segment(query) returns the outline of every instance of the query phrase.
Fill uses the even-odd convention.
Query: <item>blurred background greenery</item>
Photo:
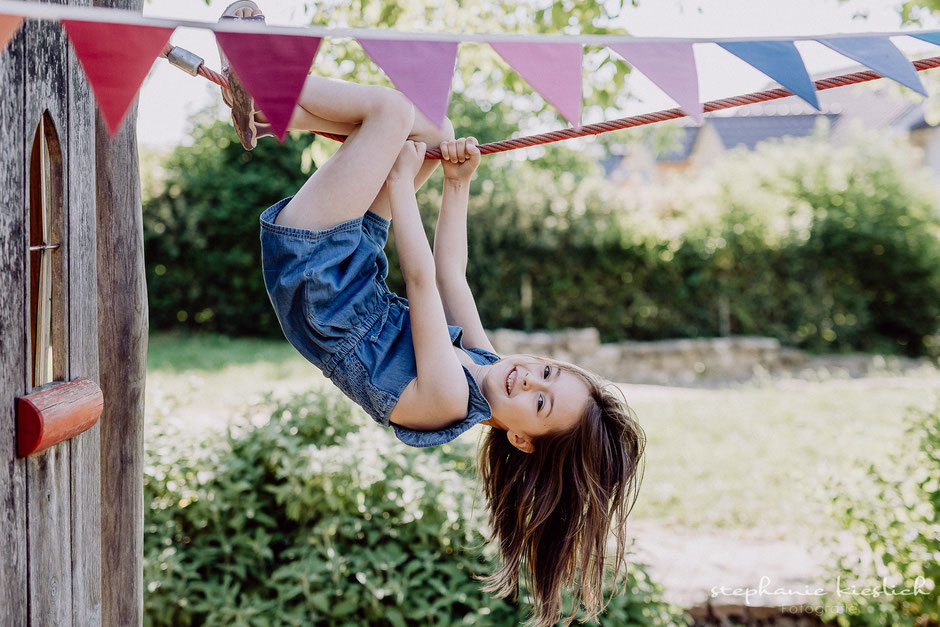
[[[146,512],[147,623],[155,625],[383,624],[517,624],[526,614],[525,592],[517,604],[482,595],[472,577],[489,571],[492,551],[480,550],[486,531],[474,478],[472,437],[432,450],[409,450],[373,424],[281,339],[261,278],[257,215],[266,207],[293,192],[338,147],[335,142],[296,132],[281,146],[269,138],[246,154],[216,108],[195,115],[188,145],[142,155],[146,263],[152,335],[148,360]],[[542,147],[523,159],[510,153],[485,157],[471,188],[468,275],[485,327],[531,330],[594,326],[606,341],[747,334],[768,336],[817,353],[863,352],[940,357],[940,221],[936,182],[906,137],[864,131],[836,147],[824,125],[804,138],[776,140],[729,152],[706,169],[667,179],[636,194],[611,180],[603,164],[639,144],[665,155],[679,146],[684,135],[678,126],[662,126]],[[833,572],[876,584],[880,577],[936,579],[940,466],[936,374],[902,378],[888,371],[883,378],[854,381],[821,375],[810,381],[764,382],[707,390],[636,390],[629,396],[649,436],[647,474],[634,517],[656,523],[824,543]],[[315,24],[458,30],[470,18],[478,31],[598,33],[627,3],[550,2],[534,12],[511,0],[443,3],[328,0],[310,9]],[[483,46],[462,54],[449,113],[458,131],[486,142],[517,135],[558,116]],[[605,616],[605,624],[680,625],[688,620],[639,563]],[[616,118],[630,94],[630,68],[601,49],[585,50],[585,107]],[[855,613],[829,616],[843,625],[937,625],[937,587],[915,602],[870,599]],[[389,84],[354,42],[337,42],[320,51],[316,70],[326,76]],[[429,236],[436,220],[442,182],[438,171],[418,195]],[[393,239],[388,249],[392,288],[402,290]],[[916,6],[936,7],[936,0],[920,0],[901,9],[913,20]]]
[[[472,184],[468,231],[468,277],[486,328],[549,329],[597,326],[604,341],[731,335],[776,336],[783,344],[818,351],[876,351],[914,355],[937,354],[935,335],[940,325],[940,219],[936,205],[936,181],[904,139],[862,132],[849,144],[833,148],[822,129],[810,137],[765,142],[752,151],[736,149],[711,168],[667,182],[657,197],[640,202],[605,178],[596,158],[564,144],[547,147],[542,158],[522,162],[500,154],[485,158]],[[225,123],[209,120],[194,127],[194,145],[177,148],[163,164],[164,179],[150,188],[144,205],[147,276],[154,329],[186,328],[241,335],[279,335],[279,329],[268,304],[260,270],[257,213],[296,190],[314,167],[310,151],[324,139],[296,133],[283,146],[265,140],[251,153],[244,152]],[[419,207],[432,234],[440,201],[440,172],[419,192]],[[388,249],[391,287],[403,292],[393,240]]]

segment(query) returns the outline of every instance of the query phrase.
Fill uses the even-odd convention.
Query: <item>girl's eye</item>
[[[544,378],[548,379],[550,372],[550,367],[548,366],[546,366],[544,372]]]
[[[543,397],[540,395],[538,398],[537,407],[537,411],[539,411],[542,409],[544,402]]]

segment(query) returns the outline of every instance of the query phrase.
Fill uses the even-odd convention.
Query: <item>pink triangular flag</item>
[[[493,49],[574,126],[579,127],[582,101],[582,44],[576,43],[489,42]]]
[[[0,15],[0,53],[4,50],[21,25],[24,20],[23,16]]]
[[[452,79],[455,70],[458,48],[458,42],[360,39],[359,43],[374,62],[384,71],[395,86],[412,101],[419,110],[440,128],[448,111]]]
[[[608,44],[608,47],[620,55],[631,65],[641,72],[669,96],[698,124],[703,124],[703,106],[699,99],[699,90],[698,77],[692,43],[681,42],[677,43],[665,42],[628,42]]]
[[[320,45],[322,38],[303,36],[224,32],[215,32],[216,38],[227,56],[235,73],[268,119],[276,136],[283,141],[295,107]]]
[[[100,110],[112,136],[116,133],[130,108],[136,94],[156,58],[165,46],[175,29],[171,28],[71,20],[61,20],[94,93]]]

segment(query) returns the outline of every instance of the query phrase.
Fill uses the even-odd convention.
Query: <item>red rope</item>
[[[637,115],[579,127],[559,130],[535,135],[499,141],[480,145],[481,154],[489,154],[592,135],[680,118],[687,116],[681,109],[675,108],[646,114]],[[794,94],[783,87],[767,90],[708,102],[704,104],[704,112],[709,112],[788,97]],[[870,70],[815,81],[816,89],[820,91],[875,80],[884,77]],[[198,73],[210,81],[227,88],[227,81],[222,75],[209,69],[203,65],[199,67]],[[940,56],[913,61],[916,70],[920,71],[940,67]],[[429,148],[426,152],[426,159],[441,159],[441,154],[438,148]],[[315,131],[318,135],[338,141],[344,141],[347,136]],[[161,56],[165,56],[173,47],[168,43]]]

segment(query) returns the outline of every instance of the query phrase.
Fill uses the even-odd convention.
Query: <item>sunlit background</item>
[[[471,185],[468,277],[488,332],[499,353],[544,353],[600,371],[622,389],[648,436],[645,479],[629,526],[634,543],[627,590],[608,607],[604,625],[818,625],[836,619],[844,627],[937,623],[940,408],[940,178],[940,74],[920,72],[930,99],[886,81],[822,92],[820,114],[793,98],[707,116],[705,126],[661,125],[486,157]],[[338,145],[297,132],[282,145],[267,137],[249,154],[237,142],[217,87],[158,61],[140,92],[138,118],[151,333],[148,353],[146,611],[152,624],[366,624],[515,625],[525,619],[529,598],[513,604],[482,593],[472,576],[492,572],[473,550],[486,534],[483,496],[473,476],[477,429],[440,448],[409,450],[355,408],[282,338],[262,285],[256,216],[267,206],[295,191]],[[940,13],[914,8],[907,23],[895,2],[826,0],[641,1],[601,27],[652,37],[804,36],[940,28]],[[564,127],[560,117],[495,63],[466,44],[458,60],[451,111],[458,133],[497,139]],[[637,71],[605,107],[597,103],[614,78],[593,73],[586,54],[584,124],[676,105]],[[765,89],[771,80],[717,45],[696,46],[702,101]],[[354,43],[325,39],[313,72],[387,85],[372,62],[332,61],[357,54]],[[356,15],[347,2],[262,1],[269,24],[308,25],[317,10]],[[216,22],[228,0],[166,0],[144,4],[144,15]],[[797,42],[810,75],[859,70],[858,65],[816,42]],[[181,28],[171,40],[220,67],[211,32]],[[920,587],[924,594],[838,597],[836,578],[866,586]],[[417,195],[428,234],[432,234],[441,198],[439,171]],[[456,18],[456,5],[434,6],[443,23],[414,21],[409,30],[482,31]],[[940,48],[902,35],[892,39],[910,59],[937,55]],[[375,24],[390,3],[367,2],[363,20],[329,23],[343,28]],[[492,74],[478,81],[459,67],[481,59]],[[388,248],[392,288],[403,287],[393,241]],[[738,590],[755,589],[766,578],[771,588],[746,602]],[[530,15],[520,8],[514,17],[524,31]]]

